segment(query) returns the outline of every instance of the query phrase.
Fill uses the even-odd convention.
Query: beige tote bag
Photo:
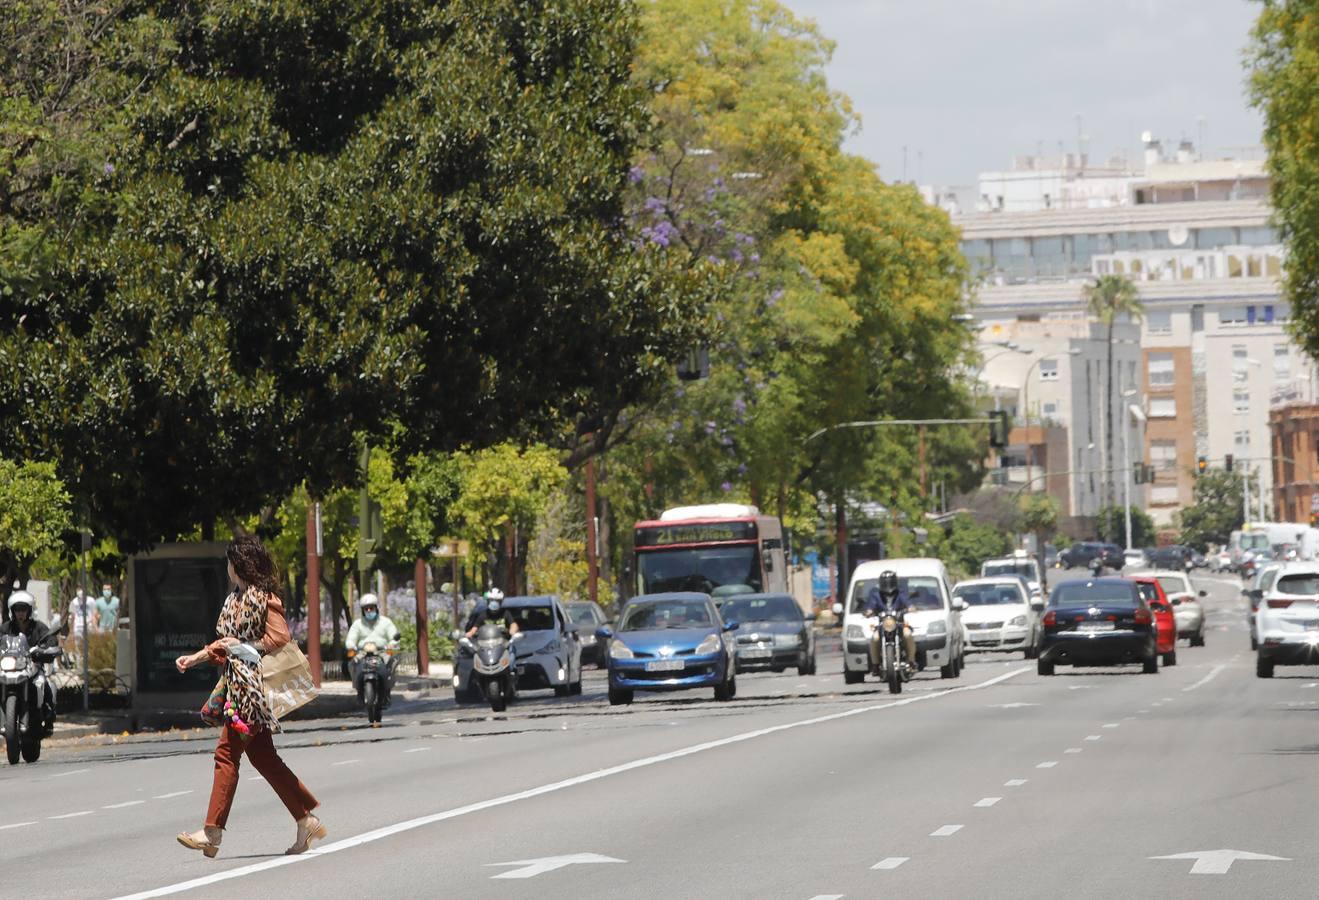
[[[318,692],[313,682],[309,664],[305,656],[294,641],[290,641],[278,650],[262,658],[261,665],[263,685],[268,703],[276,719],[283,719],[287,714],[314,700]]]

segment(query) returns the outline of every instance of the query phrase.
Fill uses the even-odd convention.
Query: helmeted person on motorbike
[[[381,650],[397,648],[401,637],[399,630],[389,617],[380,614],[378,599],[375,594],[367,593],[362,595],[359,601],[360,616],[351,626],[345,641],[348,650],[358,653],[369,643],[373,643]],[[381,686],[382,704],[388,707],[393,679],[394,657],[385,657],[386,676]],[[360,661],[355,657],[352,668],[353,682],[360,699],[363,694]]]
[[[866,616],[883,616],[888,610],[899,616],[905,616],[912,608],[905,593],[900,588],[898,577],[895,572],[889,570],[881,572],[876,586],[871,588],[862,607],[862,613]],[[882,637],[882,629],[877,626],[869,641],[870,662],[872,671],[878,671],[882,657],[881,641]],[[913,631],[903,620],[902,634],[908,662],[914,672],[917,667],[916,646]]]
[[[487,624],[496,624],[502,626],[511,636],[518,633],[519,629],[518,623],[514,620],[503,606],[504,594],[499,588],[491,588],[484,596],[484,605],[474,609],[466,624],[465,636],[469,639],[473,639],[481,626]]]
[[[23,590],[17,590],[10,595],[7,602],[10,620],[5,624],[3,633],[10,635],[23,635],[26,639],[29,651],[40,649],[54,649],[58,647],[57,636],[42,622],[34,616],[35,603],[31,594]],[[53,688],[48,677],[44,681],[44,688],[42,701],[43,719],[48,732],[54,720],[55,700]]]

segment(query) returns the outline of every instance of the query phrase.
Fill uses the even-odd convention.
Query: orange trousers
[[[244,740],[242,735],[230,725],[225,724],[214,752],[214,776],[212,792],[205,824],[209,827],[225,828],[238,785],[241,758],[245,752],[255,769],[275,791],[295,820],[302,820],[318,806],[317,800],[278,755],[269,730],[262,728],[256,730],[249,740]]]

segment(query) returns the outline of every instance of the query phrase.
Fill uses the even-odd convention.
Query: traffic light
[[[1232,454],[1226,454],[1224,462],[1225,462],[1224,468],[1227,473],[1231,473],[1233,470],[1233,466],[1234,458]]]
[[[1311,528],[1319,528],[1319,510],[1311,511]]]
[[[1147,467],[1144,463],[1138,463],[1134,465],[1133,479],[1135,484],[1142,484],[1149,483],[1150,479],[1150,473]]]
[[[1208,467],[1207,457],[1201,456],[1197,460],[1197,474],[1202,475],[1205,473]]]
[[[1010,429],[1007,410],[995,410],[990,412],[990,446],[997,449],[1007,448],[1008,444],[1008,438]]]

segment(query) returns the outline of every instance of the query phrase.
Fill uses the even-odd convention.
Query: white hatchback
[[[1172,604],[1176,623],[1177,638],[1188,638],[1191,647],[1204,646],[1205,619],[1203,605],[1198,601],[1207,595],[1206,591],[1196,589],[1186,572],[1172,571],[1145,571],[1134,573],[1123,573],[1129,577],[1147,577],[1156,579]]]
[[[1275,665],[1319,665],[1319,565],[1311,563],[1292,563],[1281,569],[1256,613],[1255,629],[1258,636],[1257,677],[1272,678]]]
[[[968,651],[1022,651],[1026,659],[1034,659],[1038,653],[1041,629],[1040,614],[1045,605],[1042,598],[1030,596],[1027,588],[1021,577],[999,578],[990,577],[959,582],[953,589],[953,598],[962,600],[967,606],[961,616]]]
[[[900,589],[906,594],[911,609],[905,617],[906,624],[912,628],[919,659],[927,669],[938,665],[942,678],[954,678],[960,676],[965,652],[964,637],[960,617],[963,601],[952,599],[946,569],[940,560],[929,558],[871,560],[859,565],[853,573],[848,591],[846,609],[835,603],[835,614],[843,616],[844,677],[847,684],[861,683],[869,669],[869,639],[876,626],[876,618],[862,615],[862,608],[870,589],[877,586],[880,573],[892,570],[898,577]]]

